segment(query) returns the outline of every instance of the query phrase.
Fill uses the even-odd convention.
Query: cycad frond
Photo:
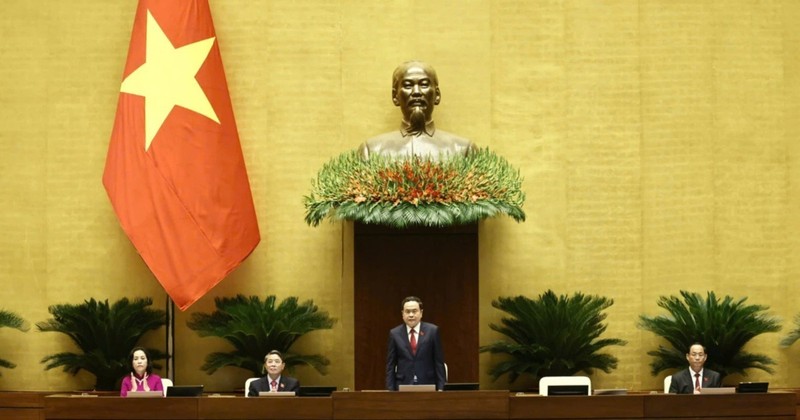
[[[5,310],[0,310],[0,328],[7,327],[16,329],[22,331],[27,331],[29,327],[28,323],[22,318],[16,314],[12,312]]]
[[[794,317],[794,324],[795,328],[786,336],[781,340],[780,345],[783,347],[789,347],[800,338],[800,313]]]
[[[68,336],[80,349],[81,353],[62,352],[44,357],[41,361],[47,370],[61,366],[65,372],[75,375],[82,369],[96,376],[97,381],[95,387],[99,390],[113,390],[120,379],[129,372],[128,357],[130,350],[136,346],[143,335],[149,331],[157,329],[166,324],[166,314],[164,310],[151,309],[152,298],[138,298],[131,301],[124,297],[112,305],[107,301],[97,301],[92,298],[81,304],[61,304],[50,306],[48,309],[53,318],[35,324],[41,332],[59,332]],[[151,366],[161,368],[155,361],[163,359],[167,356],[160,350],[148,348]]]
[[[230,366],[242,368],[252,372],[256,376],[261,375],[264,355],[271,350],[278,350],[283,354],[286,365],[290,370],[299,365],[310,365],[323,374],[330,360],[320,355],[303,355],[290,353],[290,348],[300,337],[315,330],[332,328],[336,320],[320,309],[310,300],[300,303],[297,297],[289,297],[278,303],[274,295],[269,296],[263,301],[256,296],[237,295],[233,297],[220,297],[215,300],[216,310],[210,314],[195,312],[187,323],[188,327],[196,332],[202,337],[212,336],[221,338],[229,342],[236,350],[226,353],[217,352],[209,354],[202,369],[210,374],[223,367]]]
[[[514,382],[522,373],[536,377],[572,375],[579,372],[591,373],[595,368],[608,372],[617,367],[617,358],[607,354],[600,353],[606,346],[625,345],[625,341],[614,338],[599,338],[607,330],[603,322],[607,316],[602,312],[613,304],[613,300],[602,297],[576,293],[571,297],[557,295],[550,289],[535,300],[523,296],[500,297],[492,302],[492,306],[512,316],[502,318],[499,324],[490,324],[490,328],[508,337],[513,342],[499,341],[481,347],[480,351],[495,354],[507,354],[511,359],[497,364],[489,371],[495,380],[508,373],[510,382]]]
[[[29,327],[26,321],[15,313],[4,310],[0,310],[0,328],[6,327],[16,329],[22,331],[27,331]],[[13,368],[17,366],[10,361],[0,358],[0,367],[7,368]],[[2,376],[1,372],[0,376]]]
[[[669,343],[669,347],[659,346],[658,350],[647,352],[655,358],[651,363],[651,372],[654,376],[665,370],[685,368],[687,364],[685,354],[693,343],[699,342],[705,346],[708,357],[707,366],[725,376],[732,373],[746,374],[747,369],[755,368],[771,373],[774,360],[764,355],[747,353],[742,350],[750,340],[763,333],[779,331],[781,327],[777,318],[767,315],[767,306],[745,304],[747,298],[735,299],[729,296],[719,299],[713,291],[709,291],[704,299],[700,294],[680,290],[680,296],[661,296],[657,303],[668,314],[651,317],[643,315],[639,316],[639,326],[663,338]]]

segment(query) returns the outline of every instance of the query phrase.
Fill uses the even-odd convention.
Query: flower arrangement
[[[317,226],[327,215],[336,220],[353,220],[371,224],[381,224],[399,228],[416,225],[429,226],[446,226],[469,223],[504,213],[519,222],[525,220],[525,214],[521,208],[525,198],[521,188],[521,178],[518,170],[513,169],[506,160],[484,148],[473,152],[464,157],[456,156],[439,161],[415,156],[407,159],[396,159],[376,155],[364,160],[357,151],[346,152],[326,163],[313,181],[311,194],[305,197],[306,221],[310,226]]]

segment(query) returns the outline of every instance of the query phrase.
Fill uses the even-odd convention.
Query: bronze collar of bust
[[[435,130],[435,125],[433,121],[427,122],[422,130],[412,127],[410,123],[406,121],[402,121],[401,124],[400,131],[403,137],[412,136],[422,135],[423,131],[428,137],[433,137]]]

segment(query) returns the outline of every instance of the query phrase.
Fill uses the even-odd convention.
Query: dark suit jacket
[[[688,368],[686,368],[677,373],[673,374],[671,383],[669,393],[688,394],[692,394],[695,388],[694,384],[695,380],[694,376],[690,373]],[[703,368],[703,375],[701,379],[703,388],[716,388],[721,387],[721,378],[720,374],[707,368]]]
[[[414,384],[414,377],[417,377],[417,384],[435,384],[437,390],[443,390],[446,383],[443,351],[437,325],[425,322],[420,322],[418,331],[416,356],[412,354],[405,323],[394,328],[389,332],[386,368],[386,389],[391,390],[398,390],[398,384]]]
[[[259,392],[267,392],[271,390],[269,376],[265,376],[251,382],[248,392],[248,396],[253,397],[259,396]],[[285,392],[292,392],[290,391],[299,392],[300,384],[298,380],[284,375],[281,375],[278,385],[278,391]]]

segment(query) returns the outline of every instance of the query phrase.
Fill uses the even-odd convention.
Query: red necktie
[[[698,390],[700,389],[700,375],[699,373],[695,373],[695,389]]]
[[[415,336],[415,330],[411,328],[410,335],[410,344],[413,356],[414,355],[416,354],[417,346],[417,342]]]
[[[277,383],[274,379],[271,383],[272,390],[273,392],[277,392]]]

